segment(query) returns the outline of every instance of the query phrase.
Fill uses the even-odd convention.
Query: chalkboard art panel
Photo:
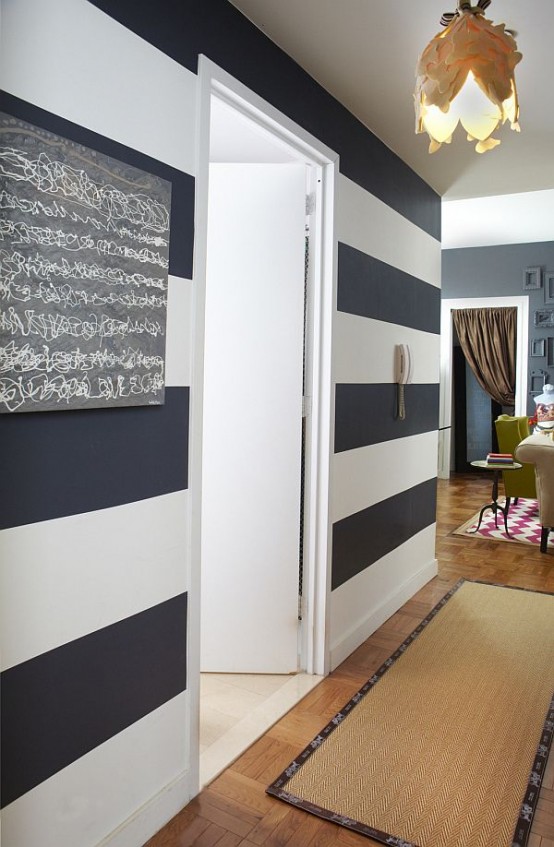
[[[163,179],[0,112],[0,411],[4,413],[163,404],[165,384],[165,340],[167,301],[171,184]]]

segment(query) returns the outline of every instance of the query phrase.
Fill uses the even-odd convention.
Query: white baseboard
[[[185,771],[109,835],[100,842],[96,847],[141,847],[180,811],[198,792],[198,785],[191,771]]]
[[[419,590],[438,573],[438,563],[436,559],[432,559],[407,581],[399,585],[395,591],[387,596],[378,606],[370,610],[365,618],[353,629],[346,634],[341,640],[331,647],[331,670],[333,670],[356,649]]]

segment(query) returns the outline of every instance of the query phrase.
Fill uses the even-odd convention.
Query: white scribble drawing
[[[141,263],[148,263],[168,268],[168,260],[158,252],[154,252],[145,247],[138,250],[127,245],[117,244],[114,240],[102,239],[95,240],[89,234],[79,235],[74,232],[67,232],[46,227],[31,226],[23,221],[11,221],[0,218],[0,241],[9,240],[14,246],[33,245],[48,247],[56,247],[71,252],[76,252],[86,249],[94,251],[99,255],[125,258],[135,260]]]
[[[54,278],[59,278],[71,280],[84,280],[112,285],[128,285],[153,287],[165,290],[167,286],[166,279],[157,277],[147,277],[140,273],[130,273],[120,268],[74,260],[70,262],[63,256],[60,261],[54,261],[37,253],[27,259],[22,253],[15,251],[11,253],[0,249],[0,271],[2,279],[10,280],[22,276],[28,279],[44,280],[49,281]]]
[[[26,310],[21,317],[11,306],[6,312],[0,311],[0,332],[4,337],[8,335],[20,337],[37,336],[49,342],[65,336],[83,339],[87,341],[97,338],[101,340],[115,337],[124,338],[145,334],[155,337],[164,334],[164,328],[160,322],[150,320],[147,316],[134,321],[128,316],[124,321],[104,314],[98,315],[91,313],[88,319],[81,319],[75,316],[69,317],[64,315],[39,313],[32,309]]]
[[[149,173],[0,113],[0,360],[0,411],[6,412],[163,403],[165,384],[165,333],[168,289],[170,184]]]
[[[169,212],[163,205],[140,193],[125,192],[109,184],[103,184],[93,181],[85,170],[74,168],[63,162],[52,158],[45,152],[41,152],[35,158],[24,150],[13,147],[0,148],[0,175],[15,182],[24,181],[40,192],[52,195],[59,195],[87,208],[93,209],[111,219],[123,219],[144,228],[160,232],[167,232],[169,228]]]
[[[104,219],[87,214],[83,215],[73,209],[69,209],[57,200],[49,204],[37,199],[30,199],[18,197],[7,190],[0,190],[0,211],[14,210],[33,216],[42,215],[48,218],[59,218],[63,221],[67,219],[81,225],[85,225],[89,232],[97,231],[156,247],[167,247],[169,243],[168,237],[145,232],[120,224],[113,220]]]
[[[82,288],[76,288],[67,283],[58,286],[51,282],[47,284],[41,281],[37,287],[25,282],[21,284],[14,281],[9,280],[3,284],[0,280],[0,300],[11,302],[29,303],[33,300],[38,300],[45,304],[55,304],[64,309],[76,307],[97,307],[109,305],[118,305],[128,308],[135,307],[139,309],[161,309],[167,307],[167,298],[165,294],[131,291],[110,291],[103,293]]]
[[[163,374],[134,374],[130,376],[119,375],[115,377],[99,375],[92,380],[88,375],[69,378],[60,375],[53,377],[42,375],[26,379],[22,377],[16,379],[0,378],[0,403],[4,404],[8,411],[17,411],[25,402],[39,403],[55,401],[57,405],[68,405],[76,398],[86,401],[95,400],[110,401],[140,396],[154,399],[163,387]]]
[[[145,354],[141,349],[124,348],[118,353],[105,348],[97,351],[89,352],[76,348],[67,351],[59,350],[51,351],[47,344],[37,348],[27,344],[21,345],[11,342],[4,347],[0,347],[0,373],[15,373],[38,372],[67,374],[72,371],[87,371],[101,369],[132,371],[143,369],[157,369],[163,373],[164,361],[161,356]]]

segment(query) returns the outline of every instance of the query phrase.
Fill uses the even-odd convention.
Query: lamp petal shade
[[[420,56],[416,70],[415,108],[416,112],[416,133],[427,132],[431,141],[429,152],[434,152],[444,143],[449,143],[459,122],[468,133],[468,140],[477,141],[476,150],[482,152],[498,145],[500,141],[491,137],[499,124],[509,121],[512,129],[519,131],[518,119],[519,107],[513,70],[522,57],[511,34],[506,31],[504,23],[496,25],[484,17],[481,7],[459,9],[446,28],[432,39]]]

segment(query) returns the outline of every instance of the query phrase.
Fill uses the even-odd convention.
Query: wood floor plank
[[[261,816],[269,811],[273,804],[271,800],[264,791],[260,791],[260,784],[255,781],[244,776],[235,769],[234,765],[222,773],[222,774],[203,791],[212,791],[237,802],[238,806],[245,807],[251,812],[259,812]],[[158,845],[152,845],[152,847],[158,847]]]
[[[485,475],[465,474],[438,481],[436,553],[440,572],[297,705],[241,756],[150,841],[144,847],[263,847],[378,847],[377,842],[286,805],[265,794],[266,787],[313,738],[380,666],[444,595],[462,577],[554,593],[554,553],[542,554],[537,547],[452,535],[453,530],[471,517],[490,498],[491,482]],[[528,847],[554,847],[554,758],[551,754],[546,770]]]
[[[213,823],[220,825],[228,831],[245,838],[259,822],[259,816],[249,812],[245,808],[238,809],[236,804],[210,790],[202,792],[189,804],[189,808],[197,814]]]
[[[212,823],[209,823],[208,827],[204,830],[200,836],[190,843],[195,845],[195,847],[214,847],[220,843],[226,835],[230,835],[224,828]],[[183,842],[183,847],[187,842]]]
[[[242,839],[234,833],[230,832],[226,832],[222,837],[217,843],[216,847],[236,847],[240,844]]]
[[[277,828],[287,816],[291,812],[290,808],[281,808],[274,806],[257,824],[255,828],[249,833],[248,838],[253,844],[261,845],[265,844],[267,839],[274,833]]]
[[[281,845],[294,845],[296,842],[296,834],[298,830],[302,825],[304,816],[303,813],[296,809],[289,809],[289,814],[284,817],[277,825],[273,831],[259,844],[268,845],[272,847],[281,847]]]
[[[182,812],[161,830],[158,834],[148,841],[146,847],[177,847],[186,847],[197,844],[198,840],[210,825],[209,821],[195,814],[192,818],[188,815],[182,818]]]
[[[554,755],[551,755],[548,761],[543,779],[543,784],[546,789],[554,789]]]
[[[307,714],[299,712],[290,716],[287,721],[280,720],[272,727],[268,731],[268,735],[279,742],[286,743],[296,747],[297,750],[303,748],[306,737],[315,737],[321,728],[319,715]]]

